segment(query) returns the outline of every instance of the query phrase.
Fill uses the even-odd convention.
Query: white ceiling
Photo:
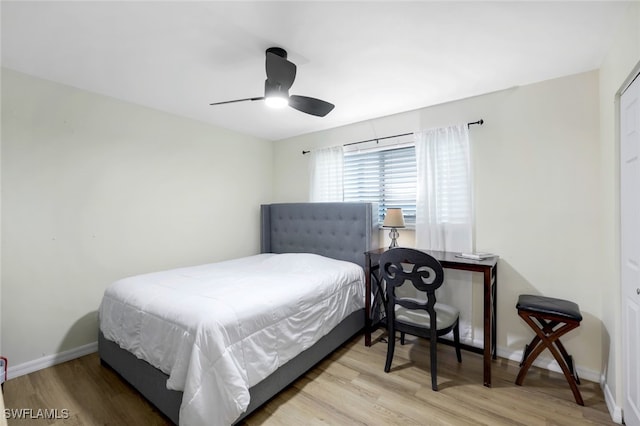
[[[599,68],[611,41],[617,23],[622,19],[629,3],[609,1],[493,2],[414,1],[338,2],[259,2],[175,1],[111,2],[1,1],[2,66],[25,73],[267,139],[276,140],[521,85]],[[292,109],[272,110],[259,101],[209,107],[211,102],[264,95],[264,51],[274,45],[288,50],[288,59],[298,66],[298,75],[289,93],[319,98],[336,104],[336,108],[322,119]]]

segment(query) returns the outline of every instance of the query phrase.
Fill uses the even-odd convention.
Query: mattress
[[[135,276],[116,281],[106,289],[99,311],[101,330],[105,337],[168,375],[167,388],[184,392],[179,423],[186,425],[230,425],[249,405],[249,389],[301,352],[311,346],[351,313],[363,307],[364,295],[364,273],[361,267],[352,263],[304,253],[282,254],[264,254],[223,262]]]

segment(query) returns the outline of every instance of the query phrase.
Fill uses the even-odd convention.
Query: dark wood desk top
[[[494,267],[497,263],[499,256],[495,256],[481,260],[475,260],[466,258],[458,257],[459,253],[457,252],[451,252],[417,249],[431,255],[435,258],[446,268],[447,264],[456,266],[459,268],[464,266],[462,265],[468,265],[469,269],[474,270],[483,269],[488,267],[490,268]],[[390,248],[379,248],[364,253],[370,256],[379,256]]]

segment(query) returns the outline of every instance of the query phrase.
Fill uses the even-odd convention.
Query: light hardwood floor
[[[500,359],[493,362],[493,386],[490,390],[482,385],[482,359],[480,355],[463,352],[463,364],[457,364],[453,347],[438,345],[438,392],[431,391],[428,355],[429,342],[425,340],[410,341],[404,346],[397,344],[391,373],[384,373],[383,369],[386,353],[386,343],[379,341],[386,336],[380,331],[374,335],[377,343],[366,349],[360,335],[323,361],[244,421],[245,425],[439,425],[612,425],[599,385],[583,380],[580,389],[585,402],[584,408],[576,404],[563,375],[532,367],[522,387],[513,384],[519,368],[516,362]],[[100,365],[97,353],[5,382],[4,393],[6,408],[69,409],[69,418],[54,420],[9,420],[9,425],[167,425],[171,423],[111,370]]]

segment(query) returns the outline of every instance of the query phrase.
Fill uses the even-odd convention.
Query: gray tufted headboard
[[[261,205],[261,253],[313,253],[336,259],[350,261],[364,267],[364,251],[379,248],[379,225],[376,203],[341,203],[291,203]]]

